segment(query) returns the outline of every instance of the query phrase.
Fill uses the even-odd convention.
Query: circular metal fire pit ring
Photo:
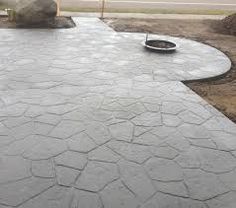
[[[143,46],[147,49],[153,51],[161,53],[161,52],[164,53],[168,53],[175,52],[178,47],[176,43],[173,42],[168,40],[158,39],[148,39],[149,34],[147,32],[145,41],[142,42]]]
[[[146,40],[142,42],[143,46],[147,49],[152,50],[150,51],[163,52],[172,52],[176,51],[176,50],[178,47],[176,43],[166,40],[150,39],[151,40]],[[155,43],[158,43],[163,44],[161,43],[168,45],[168,43],[170,47],[159,47],[153,46],[151,45]]]

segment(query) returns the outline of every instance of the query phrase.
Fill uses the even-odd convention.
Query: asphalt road
[[[236,0],[105,0],[106,2],[106,7],[117,9],[121,8],[122,9],[138,9],[142,8],[147,9],[145,8],[154,9],[168,9],[173,10],[177,9],[190,10],[231,10],[235,10],[236,12]],[[77,7],[85,7],[89,8],[94,7],[98,7],[101,3],[102,0],[60,0],[61,2],[61,6],[64,7],[68,7],[72,8]]]

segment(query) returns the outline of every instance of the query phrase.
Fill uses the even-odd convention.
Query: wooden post
[[[14,10],[10,9],[5,9],[6,13],[7,11],[8,19],[11,23],[12,22],[16,20],[16,15]]]
[[[102,0],[101,14],[101,19],[105,18],[104,17],[105,4],[105,0]]]
[[[60,0],[57,0],[57,16],[60,16]]]

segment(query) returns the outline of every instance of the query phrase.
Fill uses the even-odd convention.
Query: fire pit
[[[152,51],[161,52],[174,52],[176,50],[177,46],[176,44],[170,41],[165,40],[153,39],[148,40],[148,34],[146,35],[146,39],[143,43],[144,47],[145,47],[150,50]]]

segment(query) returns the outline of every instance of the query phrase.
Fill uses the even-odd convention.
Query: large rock
[[[45,22],[47,22],[54,19],[57,13],[57,5],[55,1],[53,0],[18,0],[16,7],[16,22],[19,24],[27,25],[38,24]]]

